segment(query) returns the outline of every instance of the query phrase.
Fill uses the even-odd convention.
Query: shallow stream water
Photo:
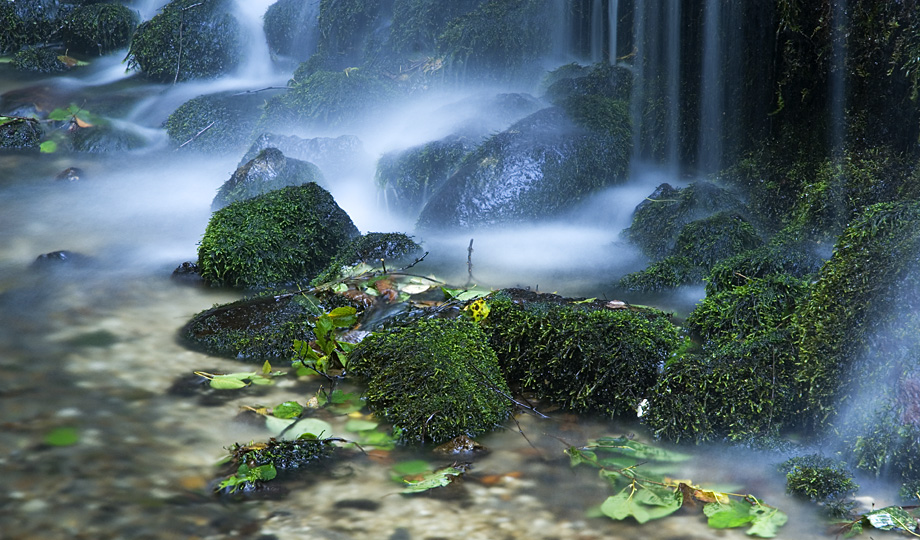
[[[26,80],[9,71],[0,72],[4,92],[18,88],[47,88],[62,94],[130,96],[122,117],[150,135],[150,149],[115,155],[44,154],[31,151],[0,152],[0,371],[0,539],[211,538],[439,539],[742,538],[744,529],[716,532],[708,528],[698,507],[645,526],[590,515],[611,492],[592,469],[572,469],[562,450],[597,436],[630,434],[647,441],[643,428],[551,411],[547,420],[522,413],[504,429],[480,439],[491,452],[475,462],[460,492],[446,497],[399,495],[400,485],[390,480],[390,464],[357,454],[336,462],[328,473],[285,483],[288,494],[277,499],[233,502],[212,495],[217,463],[231,444],[265,440],[274,434],[239,418],[240,407],[308,400],[320,384],[283,379],[274,386],[232,393],[218,399],[169,392],[175,381],[196,371],[227,372],[252,370],[252,366],[191,351],[179,342],[176,331],[196,312],[240,297],[241,292],[193,287],[170,279],[171,271],[183,261],[194,260],[216,190],[235,169],[239,156],[212,157],[180,154],[168,149],[159,124],[178,104],[202,91],[200,86],[160,88],[126,77],[114,56],[74,80]],[[510,232],[475,235],[475,275],[482,287],[523,285],[563,294],[604,297],[608,284],[637,261],[634,254],[614,248],[617,233],[628,221],[631,208],[662,179],[653,173],[637,174],[633,182],[596,198],[564,223],[541,225]],[[781,538],[826,537],[821,521],[786,495],[773,467],[784,457],[728,448],[702,448],[674,474],[700,484],[731,485],[736,492],[753,494],[790,514],[790,523],[781,530]],[[331,191],[363,232],[399,227],[374,205],[373,176],[352,179]],[[453,238],[423,238],[442,277],[466,280],[469,233]],[[88,259],[41,268],[32,265],[38,255],[66,249]],[[686,311],[702,292],[690,290],[685,298],[660,299],[659,307]],[[64,447],[46,443],[46,436],[62,428],[74,429],[77,442]],[[55,175],[70,166],[85,171],[78,182],[54,181]],[[340,427],[345,419],[330,417],[333,426]],[[423,453],[435,465],[449,464]]]

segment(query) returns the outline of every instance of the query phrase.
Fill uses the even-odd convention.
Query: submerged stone
[[[43,135],[43,131],[38,120],[31,118],[16,118],[5,122],[0,123],[0,148],[38,148],[41,142]]]
[[[312,183],[301,186],[284,188],[244,201],[234,203],[214,213],[208,225],[199,247],[198,262],[202,277],[211,284],[238,287],[265,287],[308,282],[326,266],[342,246],[359,234],[351,219],[336,203],[331,194],[316,184]]]
[[[267,148],[261,152],[254,158],[236,170],[231,177],[219,189],[211,206],[212,211],[216,211],[233,202],[246,200],[288,186],[297,186],[313,182],[323,185],[323,177],[318,167],[311,163],[285,157],[279,149]]]

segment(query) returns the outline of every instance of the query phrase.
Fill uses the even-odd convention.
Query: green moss
[[[450,21],[469,12],[481,4],[482,0],[456,0],[449,2],[445,2],[437,0],[393,0],[393,21],[391,29],[390,44],[394,51],[404,54],[425,53],[433,53],[436,49],[438,37],[443,33]]]
[[[38,120],[26,118],[18,118],[7,122],[0,123],[0,148],[39,148],[43,134],[42,128]]]
[[[491,309],[484,326],[508,381],[536,394],[541,399],[546,399],[576,411],[594,411],[610,416],[633,416],[641,400],[646,398],[656,382],[659,368],[682,343],[677,329],[665,314],[655,310],[609,309],[596,304],[577,304],[554,295],[540,295],[518,290],[507,290],[492,295],[487,300]]]
[[[300,127],[309,126],[323,128],[349,126],[366,119],[369,115],[382,110],[383,105],[398,95],[393,84],[387,80],[370,74],[361,69],[349,71],[317,71],[301,82],[295,82],[290,90],[284,94],[271,99],[265,106],[264,114],[260,124],[262,131],[274,131],[295,125]]]
[[[536,80],[541,71],[538,62],[549,49],[552,41],[545,38],[551,33],[551,22],[544,14],[544,2],[539,0],[488,0],[473,11],[450,22],[447,28],[438,40],[438,50],[446,59],[448,72],[463,80],[512,81],[524,77]]]
[[[279,0],[268,7],[263,17],[266,39],[270,49],[275,54],[290,56],[302,60],[307,58],[315,49],[319,33],[317,26],[318,9],[309,3],[301,0]]]
[[[382,17],[389,14],[392,0],[385,0],[370,2],[363,0],[321,0],[318,24],[320,37],[317,47],[318,51],[313,64],[319,69],[336,71],[347,68],[365,65],[367,60],[379,50],[382,40],[377,38],[374,31],[382,21]]]
[[[338,280],[343,276],[343,269],[363,262],[375,267],[379,267],[382,259],[390,270],[395,270],[397,265],[411,257],[419,254],[422,248],[408,236],[402,233],[385,233],[371,232],[354,239],[342,248],[325,270],[321,273],[311,282],[314,286]]]
[[[389,210],[413,215],[417,215],[429,198],[457,169],[463,157],[470,149],[470,143],[463,138],[454,136],[404,150],[384,154],[377,163],[376,182],[379,188],[385,191],[386,204]]]
[[[864,382],[886,380],[878,374],[898,367],[900,354],[864,368],[858,378],[852,371],[855,365],[871,351],[897,344],[896,350],[913,350],[917,337],[903,330],[910,327],[909,319],[898,315],[920,311],[920,279],[915,268],[920,248],[920,204],[911,201],[899,203],[881,203],[869,207],[847,228],[838,241],[836,251],[820,272],[809,299],[798,314],[800,361],[798,381],[808,404],[807,416],[814,427],[821,427],[836,412],[838,402],[850,398]],[[904,336],[896,340],[890,339],[892,335]]]
[[[506,420],[511,412],[510,392],[502,377],[494,351],[488,346],[487,339],[477,324],[465,319],[433,319],[420,321],[412,326],[371,334],[349,355],[349,372],[368,380],[367,403],[381,417],[392,424],[404,443],[441,443],[459,435],[474,437],[490,431]]]
[[[317,462],[331,457],[334,450],[333,442],[322,439],[312,439],[280,440],[272,439],[267,443],[253,444],[245,446],[237,444],[230,448],[233,454],[232,464],[237,466],[241,464],[245,464],[252,468],[272,463],[278,471],[302,469]]]
[[[3,30],[0,34],[0,54],[8,54],[26,46],[44,45],[55,40],[57,31],[61,24],[61,18],[71,6],[62,4],[55,0],[5,0],[0,2],[0,26]]]
[[[212,204],[212,210],[217,210],[237,201],[243,201],[288,186],[297,186],[313,182],[321,184],[324,180],[319,168],[311,163],[285,157],[281,151],[275,148],[268,148],[263,150],[254,158],[236,170],[229,180],[221,186]]]
[[[675,288],[681,286],[700,282],[704,276],[703,270],[687,257],[670,256],[653,263],[643,270],[628,274],[618,281],[617,287],[629,291],[656,292]]]
[[[65,20],[62,32],[65,43],[71,51],[86,54],[103,55],[127,47],[131,37],[139,22],[139,17],[136,12],[124,6],[116,4],[103,4],[86,5],[78,7],[71,12]]]
[[[706,295],[710,296],[748,284],[752,280],[763,278],[773,275],[785,275],[796,278],[808,280],[819,271],[825,260],[815,253],[813,246],[806,242],[789,241],[780,236],[775,236],[769,243],[722,260],[713,267],[706,280]]]
[[[316,184],[312,183],[302,186],[285,188],[245,201],[234,203],[214,213],[208,225],[198,251],[198,263],[203,278],[212,284],[239,287],[269,286],[308,281],[324,268],[342,245],[359,233],[349,217],[335,202],[331,195]]]
[[[59,50],[42,47],[26,47],[14,54],[12,60],[11,65],[18,70],[39,73],[58,73],[67,71],[70,69],[68,65],[57,58],[62,54]]]
[[[641,249],[645,255],[654,260],[659,260],[673,253],[678,236],[687,224],[702,219],[721,211],[731,210],[739,207],[739,202],[729,191],[709,183],[693,183],[685,188],[674,188],[668,184],[662,184],[636,208],[631,226],[623,231],[623,235]],[[698,256],[692,253],[684,255],[694,260],[699,260]]]
[[[163,123],[171,142],[185,151],[201,151],[211,153],[235,153],[244,151],[250,142],[252,132],[261,113],[258,107],[263,101],[263,97],[256,98],[251,95],[240,95],[232,91],[195,97],[178,107]]]
[[[542,84],[547,88],[545,98],[558,105],[562,105],[573,98],[579,97],[594,96],[618,100],[628,100],[631,94],[632,74],[628,69],[620,66],[615,66],[605,62],[588,67],[584,67],[574,64],[560,67],[546,75]]]
[[[307,322],[323,313],[319,300],[302,295],[282,295],[277,299],[270,293],[213,307],[194,316],[181,331],[182,336],[193,345],[215,355],[257,362],[278,360],[285,361],[291,359],[294,340],[312,340],[313,336]]]
[[[132,39],[127,58],[129,68],[138,69],[153,80],[166,82],[215,77],[229,72],[237,67],[244,52],[239,35],[239,24],[232,14],[232,0],[174,0],[162,8],[159,14],[139,26]]]
[[[721,212],[714,215],[689,223],[682,228],[676,239],[673,253],[679,257],[685,257],[698,266],[708,270],[717,262],[759,246],[762,242],[752,227],[740,214],[733,212]]]
[[[853,476],[847,468],[845,463],[816,454],[795,457],[783,462],[779,467],[780,472],[786,474],[786,488],[788,493],[809,499],[813,502],[826,502],[842,499],[856,492],[860,488],[853,480]]]

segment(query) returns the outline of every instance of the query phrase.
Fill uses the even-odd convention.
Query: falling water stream
[[[238,291],[192,287],[169,279],[173,268],[196,257],[196,248],[207,223],[214,192],[235,170],[240,156],[189,155],[169,149],[160,123],[181,103],[204,92],[281,85],[290,75],[272,70],[265,50],[255,50],[239,73],[215,81],[156,86],[124,71],[123,50],[63,79],[26,78],[0,63],[0,91],[47,91],[65,102],[76,94],[132,101],[118,120],[147,136],[150,145],[143,150],[105,155],[3,151],[0,155],[0,472],[0,539],[144,538],[520,539],[701,539],[714,537],[699,511],[688,511],[646,526],[594,516],[591,511],[611,493],[592,470],[572,470],[562,449],[598,436],[631,434],[648,441],[642,427],[550,411],[548,420],[521,414],[515,423],[480,440],[491,452],[476,462],[462,498],[403,497],[389,475],[389,465],[359,455],[335,464],[331,474],[289,483],[289,494],[278,499],[230,503],[211,495],[216,464],[231,443],[264,440],[273,434],[238,418],[239,407],[307,400],[319,387],[285,380],[269,388],[244,391],[213,400],[171,392],[174,382],[199,370],[228,373],[252,367],[189,350],[177,340],[177,330],[198,311],[239,298]],[[663,180],[680,186],[672,167],[635,166],[629,183],[601,193],[559,221],[507,230],[420,237],[443,280],[466,280],[468,240],[475,238],[475,276],[482,287],[526,286],[560,294],[605,297],[616,278],[645,264],[641,257],[617,242],[618,232],[628,225],[633,208]],[[695,481],[754,493],[790,514],[783,538],[824,538],[818,516],[785,495],[773,468],[784,457],[734,448],[702,448],[678,473]],[[450,93],[396,112],[384,126],[368,126],[358,133],[372,157],[445,135],[450,123],[420,126],[411,119],[469,96]],[[374,189],[372,167],[332,186],[331,191],[362,231],[411,230],[412,224],[383,212]],[[685,314],[703,293],[691,290],[660,300],[659,307]],[[36,256],[65,249],[82,257],[65,265],[35,266]],[[62,429],[74,429],[77,442],[67,446],[48,444],[45,437]],[[242,18],[256,19],[269,2],[240,1]],[[78,183],[53,179],[68,166],[84,171]],[[719,538],[744,538],[743,529],[719,532]],[[148,17],[163,2],[148,2]]]

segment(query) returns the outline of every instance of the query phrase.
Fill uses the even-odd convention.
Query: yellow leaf
[[[75,117],[74,119],[77,126],[81,128],[86,128],[91,127],[94,125],[78,117]]]

